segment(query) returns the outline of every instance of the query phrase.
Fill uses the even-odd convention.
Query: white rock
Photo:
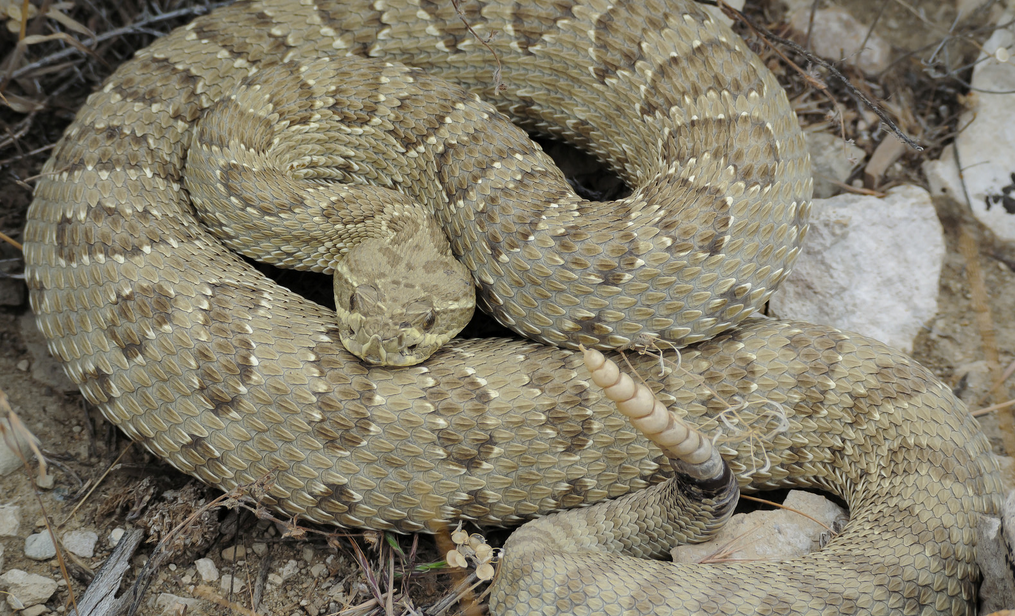
[[[7,603],[14,609],[21,609],[46,602],[58,588],[57,584],[54,580],[38,575],[28,573],[22,570],[13,569],[0,576],[0,588],[7,592]]]
[[[0,537],[6,537],[18,536],[20,529],[21,512],[19,506],[15,505],[2,505],[0,508]]]
[[[154,600],[154,605],[158,613],[168,616],[177,616],[180,614],[186,614],[190,616],[207,613],[203,609],[202,601],[198,599],[181,597],[167,593],[162,593]]]
[[[279,573],[283,580],[287,580],[297,573],[299,569],[299,564],[294,560],[288,560]]]
[[[1015,241],[1015,122],[1011,121],[1015,111],[1015,61],[1002,63],[991,57],[998,48],[1015,45],[1014,25],[1005,29],[997,29],[984,45],[980,61],[974,70],[972,84],[975,89],[968,97],[968,109],[957,124],[965,128],[957,135],[954,146],[946,147],[938,161],[929,161],[922,167],[935,195],[946,194],[962,204],[969,204],[977,219],[1004,240]],[[1000,18],[1000,23],[1010,23],[1014,15],[1010,12]],[[960,164],[965,187],[959,175]]]
[[[203,558],[195,561],[194,563],[198,573],[204,582],[213,582],[219,579],[219,572],[214,562],[208,558]]]
[[[811,225],[799,260],[770,303],[771,312],[781,318],[820,323],[870,336],[908,353],[918,332],[937,312],[938,283],[945,253],[942,229],[928,193],[921,188],[906,185],[893,188],[884,199],[866,196],[848,195],[813,202]]]
[[[811,158],[814,181],[814,198],[828,198],[842,192],[841,187],[837,186],[835,182],[844,183],[855,168],[864,161],[866,154],[864,150],[851,143],[846,143],[839,137],[826,132],[809,132],[805,134]]]
[[[48,560],[56,556],[56,550],[48,530],[45,530],[31,535],[25,539],[24,555],[28,558],[39,561]]]
[[[725,15],[721,9],[716,6],[703,5],[702,8],[703,8],[721,21],[729,25],[733,25],[734,21]],[[727,0],[726,4],[739,11],[743,10],[745,4],[745,0]]]
[[[27,608],[19,612],[19,616],[41,616],[41,615],[49,612],[49,609],[43,604],[39,604]]]
[[[245,587],[245,583],[243,579],[244,578],[236,577],[230,574],[225,574],[221,576],[220,587],[223,592],[235,594],[243,591]]]
[[[114,528],[110,533],[108,538],[108,542],[110,546],[115,548],[118,543],[125,533],[125,530],[121,528]]]
[[[324,577],[328,569],[328,567],[323,563],[317,563],[310,568],[311,575],[315,577]]]
[[[22,423],[20,429],[16,432],[12,429],[10,421],[6,416],[0,419],[0,433],[9,435],[5,438],[0,438],[0,477],[6,476],[19,469],[23,468],[23,463],[20,456],[7,446],[7,439],[14,434],[14,442],[29,462],[35,458],[31,448],[32,441],[38,446],[39,440],[28,431],[27,427]]]
[[[869,74],[877,74],[887,68],[891,60],[891,45],[875,33],[869,33],[869,26],[862,24],[847,11],[839,7],[819,8],[811,21],[812,0],[783,0],[790,12],[789,24],[800,40],[810,31],[810,49],[817,55],[832,62],[843,61],[860,69]]]
[[[62,545],[70,552],[82,558],[92,558],[94,555],[94,549],[99,537],[94,531],[75,530],[64,534],[62,540]]]
[[[1010,552],[1015,545],[1015,492],[1009,492],[1001,513],[1001,518],[982,516],[979,520],[977,528],[977,540],[976,561],[981,573],[982,580],[979,592],[979,614],[988,614],[1011,608],[1015,603],[1015,578],[1009,564]]]
[[[847,518],[846,514],[841,508],[822,496],[803,491],[793,490],[787,496],[783,506],[805,513],[822,524],[787,509],[758,511],[748,514],[735,514],[723,529],[710,541],[699,544],[677,546],[671,552],[674,562],[682,563],[717,562],[728,559],[745,560],[782,560],[801,556],[818,548],[823,537],[828,538],[828,528],[839,531]]]

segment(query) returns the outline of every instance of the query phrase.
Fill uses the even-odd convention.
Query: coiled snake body
[[[744,319],[771,294],[797,252],[811,190],[807,154],[782,90],[741,41],[690,2],[464,3],[464,23],[449,2],[272,0],[236,4],[193,22],[142,51],[92,96],[53,153],[30,208],[25,250],[32,305],[52,350],[87,398],[132,437],[183,471],[226,489],[270,475],[269,505],[309,521],[404,531],[431,530],[465,517],[484,525],[512,525],[556,510],[624,497],[527,525],[510,543],[492,599],[495,612],[636,613],[971,613],[978,575],[974,562],[976,518],[998,510],[999,481],[986,441],[963,407],[927,370],[876,342],[823,327]],[[821,551],[796,561],[693,568],[632,559],[662,554],[671,540],[694,540],[701,531],[663,503],[670,463],[604,400],[573,351],[517,340],[454,340],[420,366],[399,369],[365,366],[343,350],[332,313],[272,283],[241,261],[197,222],[183,171],[198,151],[221,152],[229,140],[194,130],[205,109],[222,106],[253,127],[238,152],[263,153],[262,142],[286,141],[276,126],[331,127],[285,163],[314,185],[376,186],[428,205],[478,284],[480,305],[510,327],[540,342],[610,348],[659,339],[680,346],[715,337],[683,351],[681,367],[661,374],[656,358],[635,358],[634,365],[663,402],[714,436],[744,489],[807,485],[840,495],[851,508],[850,525]],[[610,162],[636,191],[616,204],[593,204],[576,198],[539,149],[510,134],[491,107],[431,76],[452,78],[524,126],[573,142]],[[260,165],[231,155],[206,176],[251,218],[223,220],[216,234],[262,244],[310,219],[278,201],[249,201],[235,172]],[[350,54],[410,64],[426,74],[391,65],[361,68]],[[301,251],[286,236],[267,250],[280,262]],[[245,95],[284,81],[271,103]],[[347,74],[337,86],[317,81],[329,71]],[[743,432],[729,433],[732,410]]]

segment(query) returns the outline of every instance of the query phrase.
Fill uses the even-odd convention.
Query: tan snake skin
[[[307,125],[334,120],[336,152],[305,154],[316,176],[393,189],[431,207],[480,288],[479,304],[522,334],[559,345],[620,346],[658,338],[689,345],[735,326],[769,297],[798,251],[810,195],[809,165],[802,138],[781,88],[741,41],[689,2],[470,2],[463,16],[499,59],[467,29],[449,2],[273,0],[238,4],[198,20],[141,51],[88,100],[47,165],[29,213],[25,250],[32,305],[51,348],[88,399],[130,436],[176,467],[224,489],[271,476],[269,504],[304,520],[401,531],[433,530],[463,517],[485,525],[512,525],[552,511],[617,497],[624,498],[535,521],[512,535],[492,597],[494,613],[973,613],[976,589],[975,526],[979,514],[997,512],[1001,484],[986,441],[962,405],[928,371],[876,342],[823,327],[753,320],[683,353],[682,368],[659,377],[658,359],[644,356],[633,363],[662,401],[715,436],[744,489],[808,485],[840,495],[852,509],[849,527],[819,552],[799,560],[680,568],[639,558],[662,555],[672,541],[697,538],[706,526],[681,511],[666,457],[633,430],[590,381],[579,354],[534,343],[504,340],[453,341],[420,366],[398,369],[365,366],[343,350],[333,314],[270,282],[235,256],[197,222],[181,176],[203,111],[275,70],[287,95],[335,98],[303,108]],[[633,197],[609,205],[581,202],[538,150],[516,136],[470,95],[394,66],[357,71],[365,96],[317,84],[314,60],[351,54],[407,63],[470,88],[526,127],[561,137],[608,160],[635,190]],[[416,94],[399,93],[391,78],[417,86]]]

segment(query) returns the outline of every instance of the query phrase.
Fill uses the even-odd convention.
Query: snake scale
[[[975,526],[979,515],[997,513],[1001,487],[987,442],[960,402],[924,368],[877,342],[826,327],[747,318],[784,277],[804,235],[810,188],[808,156],[784,92],[743,42],[690,1],[574,0],[463,2],[461,18],[451,3],[422,0],[267,0],[238,3],[198,19],[139,52],[94,93],[54,150],[30,207],[24,252],[33,308],[51,349],[88,400],[130,436],[176,467],[224,490],[270,476],[267,504],[306,521],[402,531],[434,530],[462,518],[487,526],[513,525],[562,509],[572,509],[528,523],[509,540],[491,598],[494,613],[970,614],[976,597]],[[183,170],[201,146],[212,152],[228,138],[198,135],[199,120],[217,108],[255,127],[240,151],[261,151],[258,139],[279,141],[273,123],[330,130],[287,160],[313,186],[386,191],[429,206],[479,288],[478,305],[532,340],[452,340],[421,365],[404,368],[368,366],[345,352],[332,313],[274,284],[243,262],[198,222]],[[793,561],[690,567],[654,561],[673,541],[698,539],[703,529],[672,504],[671,463],[624,419],[591,381],[575,346],[636,346],[654,341],[683,346],[680,367],[661,370],[657,358],[636,355],[632,363],[662,403],[712,436],[744,490],[799,486],[828,490],[848,502],[852,519],[823,550]],[[635,191],[609,205],[579,200],[538,147],[515,135],[497,110],[524,128],[569,141],[608,162]],[[226,157],[214,173],[230,200],[262,209],[270,233],[315,217],[286,212],[288,204],[251,205],[247,193],[229,192],[243,161]],[[281,81],[276,101],[256,105],[242,96]],[[329,71],[357,82],[356,92],[317,80]],[[284,240],[269,250],[282,262],[298,251]],[[256,232],[257,215],[238,226]],[[291,102],[291,116],[272,115]]]

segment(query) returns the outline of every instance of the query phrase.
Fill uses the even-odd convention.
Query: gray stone
[[[705,543],[679,546],[670,551],[674,562],[688,564],[707,562],[720,562],[727,559],[776,561],[798,557],[819,548],[822,541],[830,537],[829,528],[839,532],[847,519],[846,512],[823,496],[798,490],[789,492],[783,506],[797,511],[786,509],[758,511],[748,514],[735,514],[713,539]],[[807,514],[811,519],[797,512]]]
[[[884,199],[869,196],[843,195],[830,199],[814,201],[810,228],[801,255],[792,272],[770,302],[770,311],[781,318],[825,324],[870,336],[908,353],[912,351],[913,339],[937,311],[938,282],[945,254],[943,231],[928,193],[919,187],[906,185],[892,188]]]
[[[5,549],[3,544],[1,542],[0,544],[0,570],[3,570],[4,564],[4,553]]]
[[[234,594],[242,592],[246,586],[243,578],[234,576],[230,574],[225,574],[221,576],[220,587],[223,592]]]
[[[25,539],[25,543],[24,552],[26,557],[33,560],[42,561],[53,559],[56,555],[56,549],[48,530],[45,530],[31,535]]]
[[[980,518],[977,529],[976,563],[980,570],[982,578],[979,594],[979,614],[988,614],[1015,606],[1015,578],[1009,563],[1009,556],[1015,543],[1015,491],[1009,493],[1003,506],[1001,519],[985,516]]]
[[[1005,241],[1015,241],[1015,124],[1010,119],[1015,116],[1015,66],[1012,61],[1000,62],[992,55],[1000,48],[1015,45],[1013,25],[1005,29],[997,29],[985,44],[972,78],[973,91],[967,98],[967,110],[958,123],[963,129],[956,137],[954,145],[946,147],[938,160],[925,163],[923,169],[934,195],[947,195],[962,204],[968,204],[977,219]],[[1009,11],[998,23],[1011,23],[1014,14]]]
[[[29,312],[19,318],[21,334],[26,347],[32,357],[31,368],[31,375],[34,380],[64,393],[68,393],[78,391],[78,386],[71,381],[66,375],[61,364],[49,353],[46,340],[37,327],[35,316]]]
[[[872,75],[879,73],[889,66],[891,59],[891,45],[875,33],[869,33],[869,26],[862,24],[846,10],[833,5],[827,8],[819,8],[816,12],[812,23],[811,14],[812,0],[784,0],[790,11],[789,24],[801,41],[810,29],[810,48],[817,55],[832,62],[842,61]]]
[[[7,592],[7,602],[14,610],[22,609],[46,602],[57,589],[57,582],[49,578],[16,569],[13,569],[0,576],[0,588]]]
[[[94,549],[98,540],[98,534],[92,531],[76,530],[64,534],[62,541],[63,547],[73,554],[83,558],[92,558],[94,555]]]
[[[195,561],[194,563],[198,573],[204,582],[208,583],[213,582],[219,579],[219,572],[214,562],[208,558],[203,558]]]
[[[851,143],[846,143],[839,137],[826,132],[807,132],[806,136],[811,158],[814,181],[814,198],[829,198],[842,192],[842,188],[835,183],[845,183],[854,169],[864,161],[866,154],[864,150]]]
[[[2,505],[0,508],[0,537],[9,537],[18,536],[20,529],[21,513],[19,505]]]
[[[118,543],[125,533],[125,530],[121,528],[114,528],[110,533],[108,538],[108,542],[110,546],[115,548]]]
[[[288,560],[279,573],[283,580],[287,580],[293,576],[298,572],[299,568],[299,564],[294,560]]]
[[[13,435],[14,441],[18,449],[29,462],[35,458],[32,452],[32,444],[38,446],[39,441],[22,422],[18,431],[13,430],[9,419],[3,416],[0,420],[0,434],[6,435],[6,438],[0,438],[0,476],[6,476],[18,470],[23,468],[23,462],[18,453],[7,446],[7,439]]]
[[[181,597],[167,593],[161,593],[153,602],[156,609],[157,613],[169,616],[176,616],[180,614],[186,614],[189,616],[196,616],[206,614],[205,608],[208,604],[198,599]]]

